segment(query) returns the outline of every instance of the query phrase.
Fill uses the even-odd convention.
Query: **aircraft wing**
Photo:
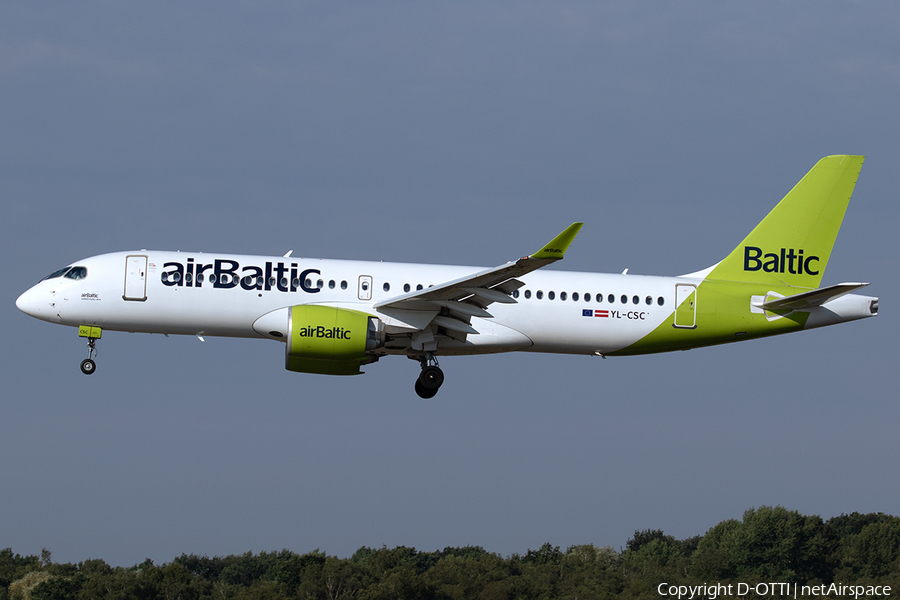
[[[373,306],[378,312],[394,319],[396,325],[403,329],[403,323],[411,330],[424,330],[432,325],[443,328],[447,334],[456,339],[465,340],[465,335],[479,333],[469,324],[472,316],[487,318],[492,316],[485,308],[494,303],[517,303],[510,295],[523,285],[517,278],[561,259],[583,224],[576,221],[537,252],[514,261],[461,278],[388,299]]]
[[[786,297],[765,301],[760,307],[770,311],[781,310],[800,310],[820,306],[830,301],[850,293],[868,285],[868,283],[842,283]]]

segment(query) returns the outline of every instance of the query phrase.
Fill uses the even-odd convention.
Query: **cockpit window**
[[[87,275],[87,271],[86,267],[80,266],[75,266],[71,267],[66,267],[55,272],[45,277],[42,281],[65,276],[65,278],[77,280],[84,279]]]
[[[87,273],[87,269],[82,266],[75,266],[65,273],[64,277],[66,278],[78,280],[86,278]]]
[[[66,267],[64,268],[59,270],[45,277],[43,280],[46,280],[55,278],[60,277],[67,272],[70,268],[71,267]]]

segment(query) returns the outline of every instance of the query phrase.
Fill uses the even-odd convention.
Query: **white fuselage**
[[[257,338],[266,337],[253,328],[258,318],[277,309],[302,304],[331,304],[385,318],[373,305],[396,296],[482,271],[480,267],[154,251],[108,253],[72,263],[87,270],[81,279],[58,277],[43,280],[19,297],[17,305],[28,314],[46,321],[73,326],[88,324],[115,331]],[[472,317],[471,326],[480,333],[467,336],[466,342],[444,342],[440,354],[475,354],[518,350],[583,354],[605,354],[622,348],[650,332],[673,313],[677,283],[697,284],[696,279],[539,270],[520,278],[526,285],[516,292],[516,304],[492,304],[489,310],[493,318]],[[127,257],[146,258],[146,272],[128,274]],[[397,345],[386,353],[404,353]],[[239,276],[238,284],[231,281],[233,273]],[[222,284],[223,273],[229,281]]]
[[[155,251],[105,253],[72,264],[83,268],[80,279],[59,276],[42,280],[17,299],[18,308],[39,319],[70,326],[90,325],[114,331],[277,339],[266,334],[269,322],[260,318],[287,307],[308,304],[324,304],[367,313],[383,320],[388,331],[397,333],[378,354],[403,354],[409,352],[411,335],[401,335],[416,328],[375,305],[410,292],[483,271],[479,267]],[[681,300],[678,290],[695,290],[703,278],[647,276],[536,270],[519,278],[524,285],[513,294],[515,303],[493,303],[489,308],[491,318],[473,316],[469,323],[478,334],[442,339],[438,353],[444,355],[523,351],[603,355],[618,352],[650,334],[670,317]],[[810,311],[805,329],[869,316],[874,297],[849,294]],[[706,308],[711,322],[716,316],[706,296],[694,300]],[[735,340],[735,338],[698,340],[698,345]],[[747,295],[746,313],[753,311]]]

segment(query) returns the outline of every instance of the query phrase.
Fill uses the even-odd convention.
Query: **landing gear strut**
[[[96,354],[96,338],[90,337],[88,339],[89,357],[81,362],[81,369],[82,373],[89,375],[94,373],[96,368],[96,364],[93,358]]]
[[[428,352],[423,358],[419,359],[422,369],[415,383],[415,391],[422,399],[429,399],[435,396],[444,381],[444,375],[438,364],[437,360],[432,353]]]

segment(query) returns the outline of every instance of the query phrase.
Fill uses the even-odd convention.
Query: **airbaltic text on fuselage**
[[[819,263],[819,257],[812,255],[804,257],[804,250],[786,249],[781,247],[780,254],[772,253],[764,254],[761,248],[749,246],[744,246],[744,271],[757,271],[761,269],[765,272],[776,273],[784,273],[797,274],[818,275],[820,271],[811,269],[811,262]]]
[[[295,292],[300,289],[308,293],[317,293],[321,290],[306,278],[312,274],[321,274],[318,269],[308,269],[300,271],[297,263],[274,262],[266,261],[264,267],[253,265],[241,266],[238,261],[231,259],[215,259],[209,264],[195,263],[194,258],[188,258],[185,263],[175,262],[167,262],[163,264],[162,283],[167,286],[201,287],[206,279],[215,288],[234,288],[239,287],[245,290],[275,290],[283,292]]]

